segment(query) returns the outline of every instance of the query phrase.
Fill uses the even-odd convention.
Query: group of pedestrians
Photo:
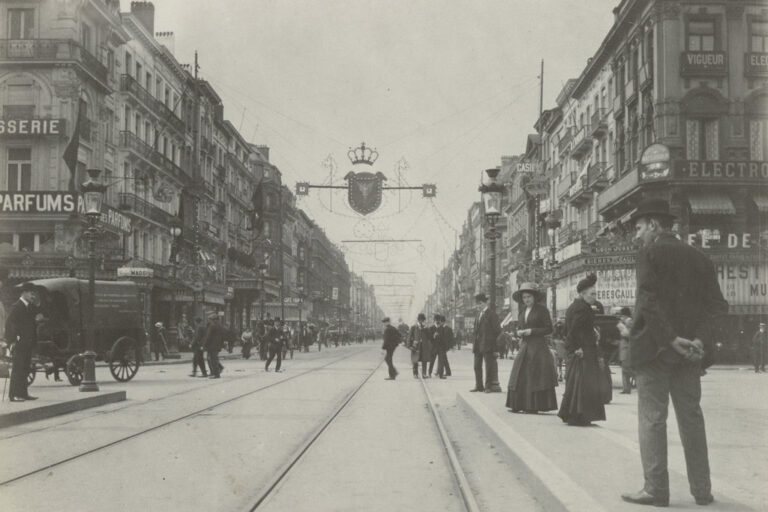
[[[642,245],[636,257],[637,294],[633,312],[623,307],[618,319],[605,317],[601,304],[596,300],[597,277],[591,274],[578,282],[575,301],[567,308],[564,325],[566,371],[565,388],[559,408],[555,391],[558,381],[557,365],[546,339],[553,331],[552,320],[535,283],[522,284],[513,296],[520,306],[515,336],[521,342],[510,374],[506,404],[511,412],[532,414],[557,410],[561,421],[570,426],[587,426],[606,419],[605,405],[612,399],[612,384],[608,363],[614,349],[607,350],[607,331],[616,330],[620,339],[618,349],[622,365],[622,393],[630,393],[634,383],[638,392],[638,426],[644,485],[640,491],[621,495],[624,501],[644,505],[667,506],[669,502],[666,425],[670,396],[674,406],[687,465],[690,490],[697,504],[707,505],[713,502],[703,413],[701,407],[701,376],[713,360],[715,327],[728,311],[728,305],[721,292],[713,264],[703,253],[679,240],[671,231],[675,217],[664,200],[646,200],[639,205],[630,220]],[[484,308],[476,320],[475,347],[475,391],[494,392],[498,384],[495,356],[499,347],[493,343],[501,330],[495,313]],[[764,371],[768,334],[763,323],[752,344],[756,372]],[[475,298],[482,304],[486,298],[481,294]],[[487,377],[482,378],[483,364]]]
[[[385,360],[388,366],[388,376],[386,380],[395,380],[398,374],[392,360],[393,354],[397,346],[402,342],[409,349],[412,366],[413,377],[419,379],[419,368],[421,368],[421,378],[430,378],[434,375],[441,379],[451,376],[451,370],[447,355],[448,351],[454,346],[455,340],[453,330],[446,323],[446,318],[440,314],[434,314],[432,326],[426,325],[426,316],[421,312],[417,317],[417,322],[409,328],[401,319],[397,328],[391,325],[391,321],[389,317],[383,319],[384,328],[382,349],[385,354]]]
[[[210,323],[206,326],[200,317],[195,318],[194,336],[191,347],[193,352],[192,369],[191,377],[196,377],[198,369],[200,372],[200,377],[207,377],[213,379],[219,379],[224,368],[219,359],[219,353],[224,347],[227,331],[221,324],[220,317],[217,315],[211,318]],[[206,371],[205,356],[206,352],[208,356],[208,371]]]

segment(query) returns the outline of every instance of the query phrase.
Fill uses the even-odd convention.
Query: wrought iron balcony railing
[[[93,55],[85,48],[74,40],[66,39],[1,39],[0,44],[0,62],[49,62],[53,63],[72,62],[78,63],[83,69],[105,85],[107,81],[107,68]]]

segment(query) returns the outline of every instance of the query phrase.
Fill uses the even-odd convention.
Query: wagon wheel
[[[36,377],[37,370],[37,366],[35,362],[31,362],[29,371],[27,375],[27,386],[31,385],[34,381]]]
[[[65,373],[70,384],[77,387],[83,380],[84,367],[83,358],[78,354],[72,356],[67,360],[65,368]]]
[[[122,382],[130,381],[137,373],[139,366],[139,360],[137,356],[137,350],[135,341],[129,337],[121,337],[114,344],[110,354],[109,367],[111,373],[115,380]]]

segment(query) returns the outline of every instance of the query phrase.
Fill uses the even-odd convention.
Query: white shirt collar
[[[19,297],[20,301],[23,302],[26,307],[27,307],[31,304],[29,302],[22,297]]]

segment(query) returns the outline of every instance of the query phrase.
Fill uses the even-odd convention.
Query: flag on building
[[[64,152],[63,159],[70,171],[70,178],[68,188],[69,191],[73,192],[77,190],[76,177],[77,171],[78,155],[80,143],[80,132],[81,130],[83,109],[81,104],[79,102],[75,125],[71,139]]]

